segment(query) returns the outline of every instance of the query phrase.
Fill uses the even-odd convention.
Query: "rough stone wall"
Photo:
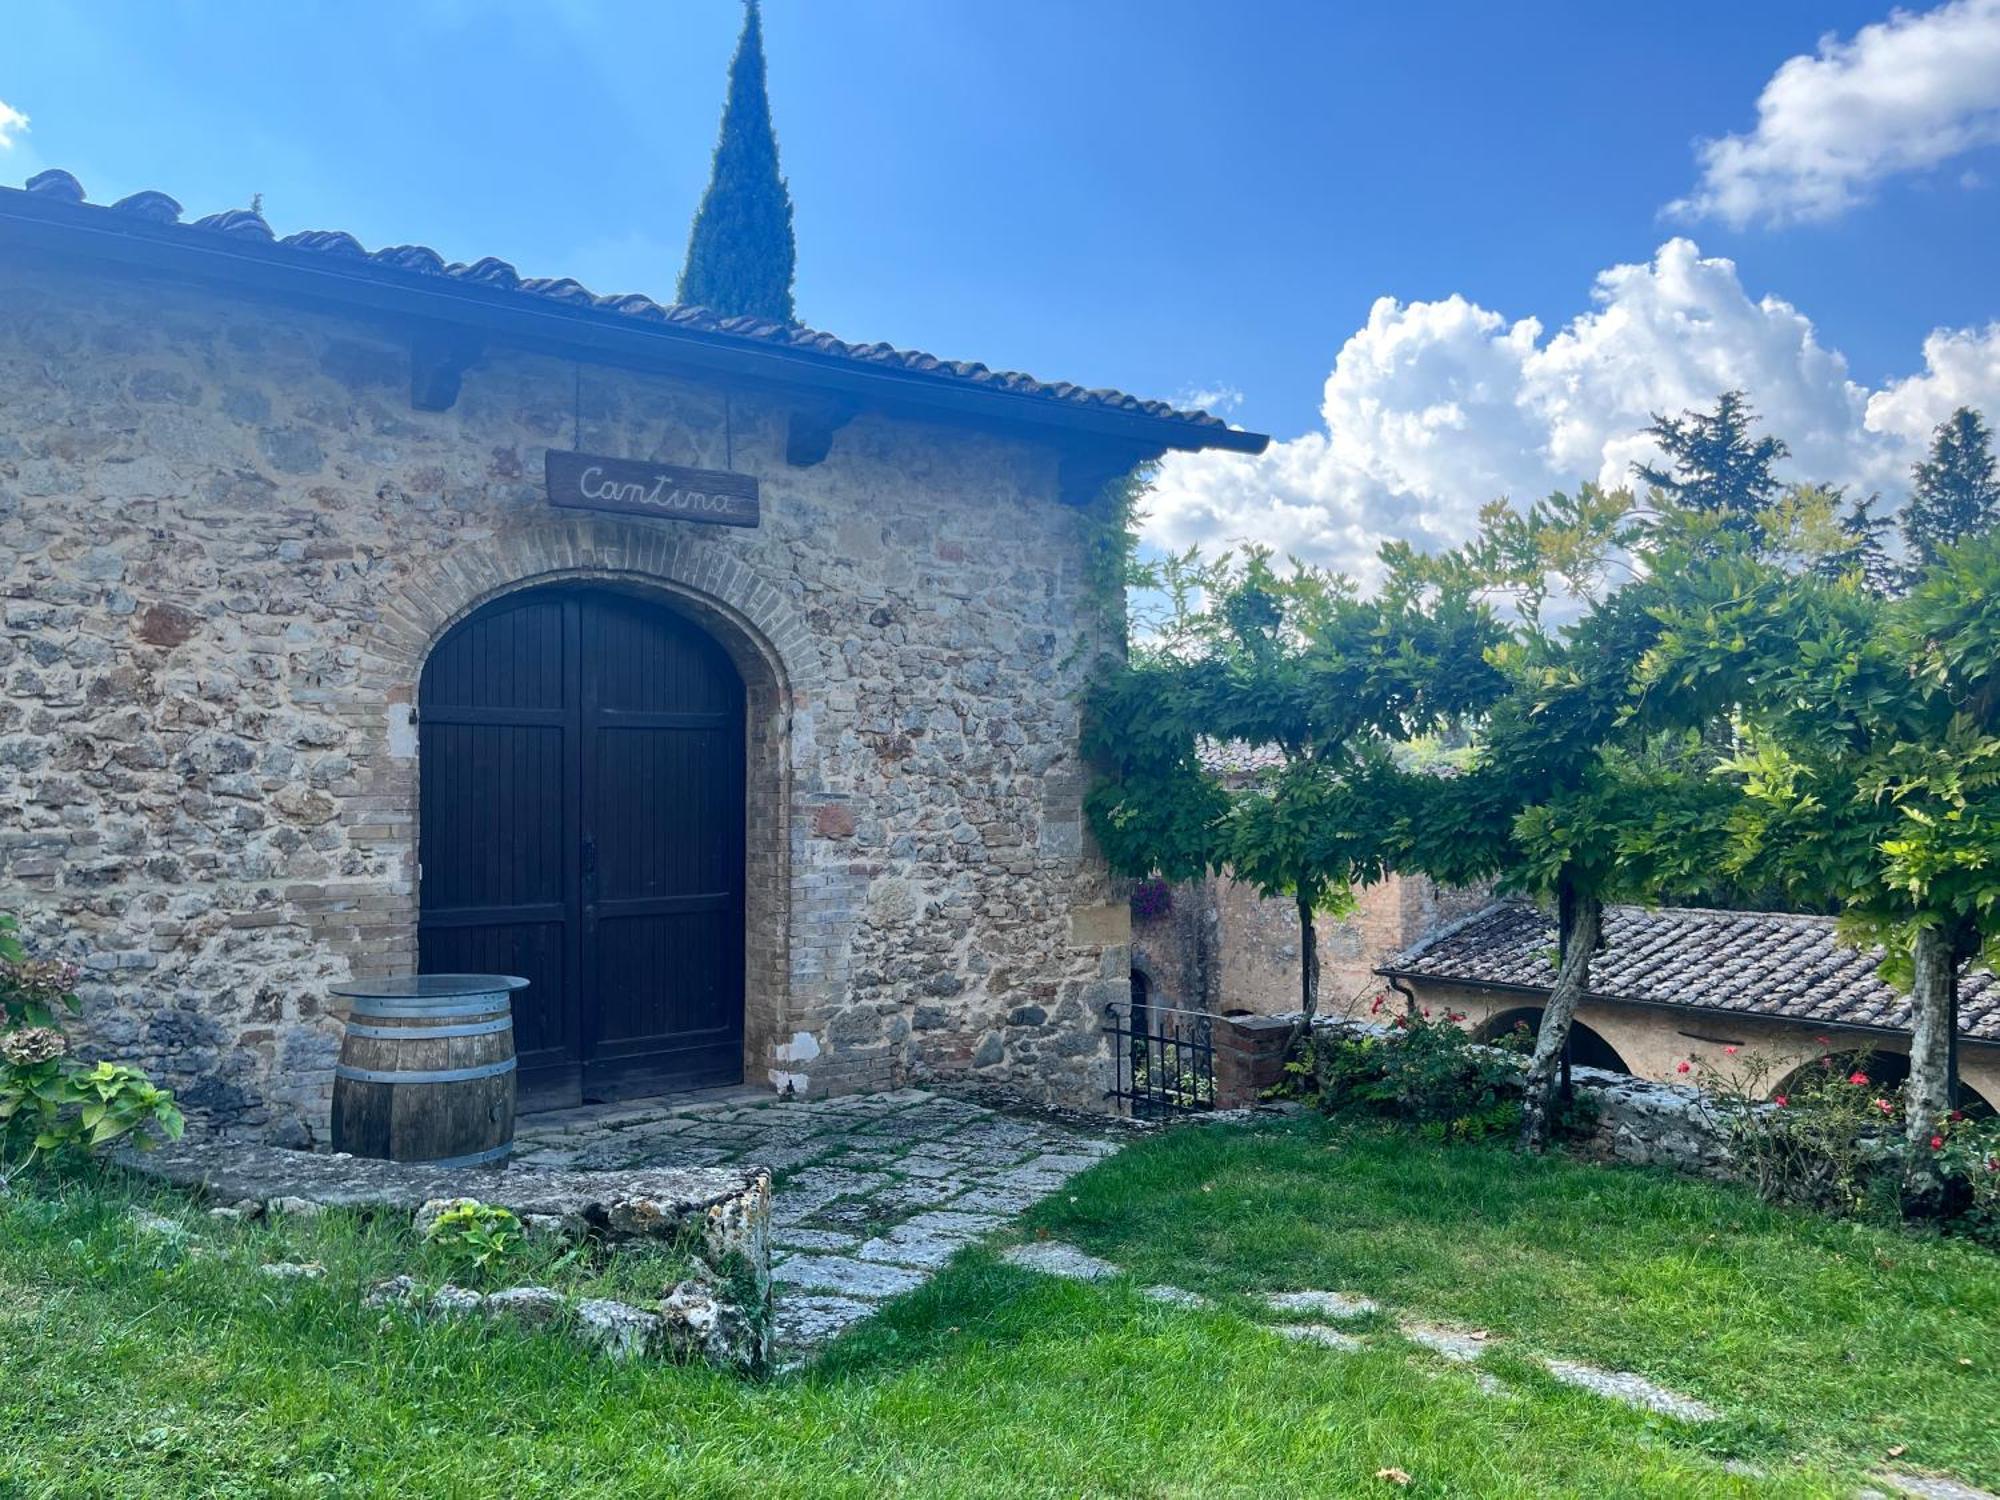
[[[1765,1094],[1774,1093],[1794,1069],[1812,1063],[1831,1045],[1836,1052],[1864,1051],[1908,1055],[1908,1038],[1830,1027],[1819,1023],[1591,1001],[1579,1006],[1576,1019],[1608,1043],[1635,1077],[1662,1082],[1686,1081],[1678,1066],[1689,1061],[1694,1076],[1728,1074],[1747,1080],[1753,1067],[1763,1068]],[[1435,1010],[1448,1008],[1465,1015],[1465,1028],[1476,1031],[1513,1010],[1541,1008],[1539,998],[1464,985],[1419,980],[1407,982],[1423,1002]],[[1990,1103],[2000,1104],[2000,1047],[1965,1042],[1960,1053],[1961,1079]]]
[[[1054,1101],[1101,1101],[1099,1012],[1126,985],[1128,924],[1084,838],[1077,702],[1096,608],[1083,575],[1088,516],[1057,502],[1053,452],[956,428],[860,416],[816,468],[784,463],[785,412],[773,399],[498,350],[472,369],[451,411],[412,410],[406,336],[349,321],[174,288],[5,266],[0,287],[0,908],[19,909],[37,946],[81,962],[88,1042],[158,1073],[215,1126],[296,1141],[323,1130],[338,1032],[325,998],[331,982],[414,963],[416,740],[410,711],[428,645],[484,600],[523,584],[582,576],[653,586],[712,629],[744,670],[751,696],[747,1078],[821,1093],[977,1070]],[[551,510],[541,490],[542,450],[554,446],[756,473],[764,485],[764,524],[750,531]]]
[[[1173,886],[1169,910],[1158,916],[1134,919],[1132,943],[1135,961],[1173,1005],[1220,1014],[1240,1012],[1268,1015],[1295,1012],[1300,1004],[1299,947],[1296,911],[1290,900],[1261,898],[1254,889],[1225,876]],[[1354,908],[1345,915],[1321,914],[1316,921],[1321,959],[1321,1010],[1327,1014],[1361,1011],[1385,983],[1373,971],[1383,960],[1439,927],[1488,903],[1488,890],[1441,888],[1423,877],[1393,877],[1356,891]]]

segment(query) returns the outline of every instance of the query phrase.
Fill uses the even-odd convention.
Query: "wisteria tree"
[[[1852,576],[1772,575],[1750,583],[1690,575],[1677,579],[1660,609],[1663,637],[1642,668],[1640,687],[1652,701],[1728,693],[1739,706],[1739,749],[1726,768],[1743,793],[1717,855],[1739,878],[1771,883],[1802,904],[1838,903],[1847,936],[1886,949],[1885,975],[1911,988],[1913,1036],[1905,1104],[1905,1207],[1914,1215],[1943,1212],[1948,1194],[1932,1146],[1954,1106],[1960,972],[2000,935],[2000,534],[1990,532],[1943,548],[1903,598],[1883,598]]]
[[[1308,1023],[1318,1009],[1320,972],[1315,915],[1344,905],[1354,885],[1381,878],[1404,816],[1392,796],[1403,784],[1393,768],[1394,747],[1490,700],[1503,684],[1486,656],[1501,634],[1492,614],[1463,583],[1412,567],[1406,551],[1391,553],[1384,585],[1365,600],[1349,580],[1301,565],[1280,570],[1265,550],[1203,566],[1186,559],[1167,589],[1182,607],[1099,683],[1092,697],[1086,748],[1103,772],[1086,805],[1101,849],[1120,873],[1181,879],[1224,870],[1268,896],[1292,899],[1300,926],[1300,1007]],[[1204,762],[1203,750],[1228,746],[1253,767],[1232,777]]]

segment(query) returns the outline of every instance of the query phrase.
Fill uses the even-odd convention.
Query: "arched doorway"
[[[1629,1075],[1633,1072],[1617,1052],[1600,1034],[1581,1022],[1572,1019],[1569,1037],[1570,1059],[1574,1065]],[[1476,1038],[1482,1041],[1499,1041],[1519,1027],[1524,1027],[1530,1036],[1537,1035],[1543,1012],[1541,1007],[1521,1007],[1494,1014],[1477,1029]]]
[[[1150,1033],[1151,983],[1147,975],[1135,967],[1130,972],[1130,1030],[1137,1036],[1144,1036]]]
[[[741,675],[705,631],[651,598],[596,585],[553,585],[509,594],[477,610],[440,639],[424,666],[419,691],[419,958],[422,971],[515,972],[532,982],[515,1003],[523,1109],[741,1082],[744,1014],[745,691]]]

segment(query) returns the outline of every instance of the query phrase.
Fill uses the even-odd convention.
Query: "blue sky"
[[[1237,527],[1345,564],[1389,530],[1448,537],[1489,487],[1517,490],[1627,462],[1614,424],[1740,374],[1821,477],[1892,488],[1915,431],[1943,400],[1984,397],[1985,334],[2000,316],[2000,85],[1981,82],[1986,36],[2000,37],[2000,0],[1954,0],[1884,28],[1888,4],[1790,0],[1641,7],[1590,3],[1197,3],[1193,0],[766,0],[772,103],[798,214],[800,316],[834,331],[1151,395],[1223,392],[1230,417],[1282,439],[1271,459],[1171,470],[1161,540],[1214,539]],[[537,274],[573,274],[595,289],[670,293],[711,150],[738,10],[730,0],[513,6],[458,0],[273,5],[23,1],[10,8],[0,101],[29,122],[5,133],[0,181],[61,164],[99,200],[157,186],[200,214],[261,194],[275,228],[345,227],[368,244],[425,242],[456,258],[496,253]],[[1923,348],[1933,330],[1962,331],[1967,372],[1941,382]],[[1653,348],[1585,318],[1634,310],[1669,347]],[[1734,136],[1741,154],[1705,176],[1700,141]],[[1593,304],[1594,280],[1617,266],[1634,274]],[[1901,399],[1871,427],[1869,398]],[[1931,104],[1909,114],[1910,79]]]

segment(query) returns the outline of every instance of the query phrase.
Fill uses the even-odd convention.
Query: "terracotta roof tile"
[[[1909,1030],[1910,997],[1877,975],[1880,949],[1858,949],[1837,943],[1833,918],[1699,909],[1614,906],[1606,909],[1606,945],[1592,961],[1591,992],[1597,998],[1776,1016],[1825,1024]],[[1554,985],[1554,918],[1531,905],[1502,901],[1386,960],[1380,972],[1455,982],[1546,989]],[[1961,985],[1960,1030],[1970,1039],[2000,1043],[2000,983],[1987,971],[1968,972]]]
[[[1047,383],[1020,372],[996,371],[978,362],[946,361],[921,351],[900,350],[884,343],[854,344],[815,329],[753,317],[724,317],[700,307],[661,304],[638,294],[599,296],[570,278],[522,278],[513,266],[492,256],[469,263],[448,263],[430,247],[403,244],[370,252],[344,231],[310,230],[277,238],[261,214],[238,208],[181,223],[181,205],[166,194],[148,189],[91,211],[120,214],[191,233],[215,233],[271,243],[290,251],[367,260],[409,272],[447,277],[580,306],[593,306],[637,318],[799,349],[1054,401],[1104,407],[1215,434],[1232,431],[1224,421],[1204,411],[1179,409],[1164,401],[1144,400],[1113,390],[1085,390],[1067,382]],[[52,168],[29,178],[24,191],[43,199],[84,206],[85,192],[75,176]]]

